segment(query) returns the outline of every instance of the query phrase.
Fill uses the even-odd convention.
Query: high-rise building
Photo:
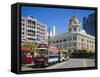
[[[53,27],[53,36],[55,36],[55,24]]]
[[[55,26],[55,24],[51,29],[49,28],[50,29],[47,33],[47,40],[49,35],[51,38],[56,35]]]
[[[23,17],[22,15],[21,20],[21,38],[22,42],[29,42],[27,41],[31,42],[35,42],[36,43],[38,41],[47,39],[46,38],[47,26],[44,24],[40,22],[35,18],[33,16]]]
[[[89,15],[87,16],[89,17],[84,17],[83,20],[83,30],[84,28],[86,32],[91,35],[95,36],[95,30],[96,26],[95,28],[96,25],[95,20],[96,22],[95,18],[96,14],[94,13]]]
[[[53,36],[52,29],[50,32],[50,37],[52,37]]]

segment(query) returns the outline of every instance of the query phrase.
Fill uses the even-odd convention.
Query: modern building
[[[51,40],[51,44],[52,44],[60,48],[70,50],[87,50],[93,52],[95,52],[95,37],[90,35],[86,33],[84,29],[81,29],[81,24],[77,17],[75,16],[73,16],[70,20],[68,24],[68,32],[62,33],[54,36]]]
[[[49,28],[48,32],[47,32],[47,40],[48,40],[48,36],[51,39],[54,36],[56,35],[56,28],[55,28],[55,25],[52,28]],[[49,36],[50,36],[50,37]]]
[[[47,29],[47,25],[44,24],[38,21],[35,17],[31,16],[26,17],[22,16],[21,19],[21,41],[24,42],[32,42],[36,43],[40,41],[41,40],[45,40],[46,38]]]
[[[57,35],[56,34],[55,24],[53,27],[53,36]]]
[[[93,36],[97,35],[94,33],[96,33],[95,30],[96,26],[95,28],[96,24],[95,22],[96,20],[95,21],[96,13],[91,13],[93,14],[88,15],[88,17],[84,17],[83,20],[83,29],[89,34]]]

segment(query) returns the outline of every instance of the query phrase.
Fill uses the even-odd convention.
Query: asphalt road
[[[92,59],[82,59],[73,58],[69,59],[68,61],[66,61],[52,65],[47,67],[42,68],[30,67],[33,65],[26,65],[22,66],[22,71],[29,70],[37,70],[50,69],[54,69],[67,68],[71,68],[84,67],[91,67],[95,66],[95,62],[94,61],[96,60]]]
[[[91,67],[95,66],[95,64],[94,59],[68,59],[70,60],[60,63],[57,64],[46,68],[47,69],[54,69],[57,68],[55,69],[64,68],[70,68],[83,67]]]

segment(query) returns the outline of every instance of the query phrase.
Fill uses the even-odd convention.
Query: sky
[[[89,10],[75,9],[69,9],[65,8],[67,9],[59,8],[49,8],[51,7],[47,8],[43,7],[38,7],[26,6],[22,6],[21,9],[21,16],[26,16],[26,17],[28,16],[32,16],[36,18],[36,19],[44,24],[46,24],[48,28],[50,28],[51,31],[53,27],[54,24],[56,28],[56,34],[64,33],[64,32],[68,31],[68,23],[72,16],[77,16],[80,22],[81,22],[81,27],[83,22],[83,17],[87,17],[90,13],[91,14],[96,12],[93,10]]]

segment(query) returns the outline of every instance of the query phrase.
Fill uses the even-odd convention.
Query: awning
[[[38,48],[35,50],[45,49],[46,50],[48,48]]]
[[[25,47],[21,47],[21,50],[24,51],[30,51],[30,48]]]

